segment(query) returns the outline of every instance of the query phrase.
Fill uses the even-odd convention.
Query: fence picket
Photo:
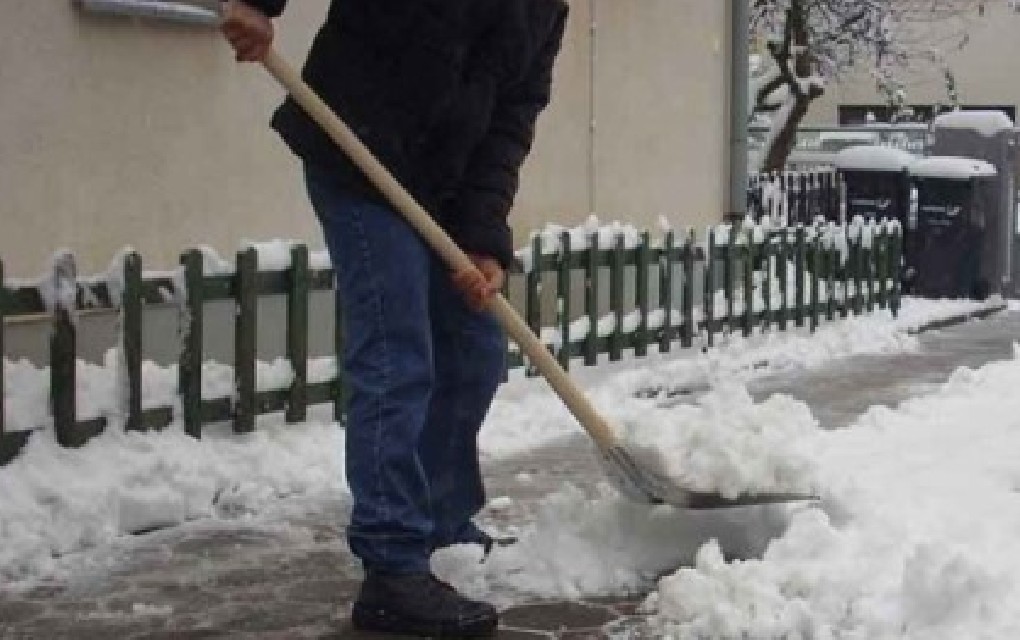
[[[588,235],[588,247],[586,251],[585,279],[585,312],[588,318],[589,330],[585,340],[584,353],[584,359],[585,365],[590,366],[597,364],[599,348],[598,324],[599,256],[598,234],[593,232]]]
[[[234,367],[237,398],[234,414],[233,428],[235,433],[249,433],[254,431],[257,411],[256,402],[257,303],[258,299],[257,283],[258,265],[258,253],[253,247],[236,254],[236,297],[237,311],[235,325],[235,348]]]
[[[5,281],[4,264],[0,259],[0,465],[5,462],[3,450],[6,437],[6,400],[5,363],[5,320],[8,297]]]
[[[753,286],[754,282],[755,252],[755,245],[752,231],[749,228],[746,232],[746,249],[743,262],[743,288],[744,308],[742,334],[745,338],[751,335],[755,317],[754,300],[754,291]]]
[[[892,234],[889,261],[890,265],[890,274],[892,281],[892,288],[890,294],[890,302],[889,306],[894,316],[897,315],[901,307],[902,283],[900,276],[902,270],[901,265],[904,237],[902,228],[898,226],[893,229]]]
[[[561,250],[559,256],[557,275],[557,308],[560,339],[560,346],[558,356],[559,363],[565,371],[569,371],[572,348],[570,330],[572,310],[571,299],[571,244],[569,232],[563,231],[560,236],[560,242]]]
[[[50,402],[57,442],[64,447],[79,447],[85,444],[86,439],[82,430],[77,429],[76,396],[76,328],[73,315],[76,310],[67,307],[76,303],[62,299],[62,294],[72,287],[77,288],[77,275],[73,256],[65,252],[54,261],[51,277],[53,296],[52,322],[53,326],[50,342]]]
[[[123,362],[127,387],[126,404],[125,429],[129,431],[140,431],[146,428],[142,420],[142,259],[137,253],[131,252],[125,256],[123,263],[123,287],[121,304]]]
[[[670,229],[666,234],[659,263],[660,267],[659,274],[659,307],[663,317],[659,343],[659,353],[666,353],[670,351],[673,333],[673,310],[674,267],[675,233]]]
[[[806,302],[805,278],[806,262],[805,229],[803,225],[798,224],[795,237],[795,298],[794,321],[796,327],[804,327],[804,309]]]
[[[832,245],[824,249],[826,264],[826,289],[827,293],[826,312],[826,318],[829,322],[834,320],[836,300],[835,279],[835,274],[837,267],[837,256],[834,242]]]
[[[714,344],[714,334],[715,304],[715,228],[709,230],[705,259],[705,275],[703,283],[703,313],[706,335],[707,346],[711,348]]]
[[[285,417],[286,423],[297,423],[305,420],[307,415],[307,391],[309,308],[309,253],[306,245],[297,244],[291,247],[291,262],[288,274],[287,311],[286,326],[286,348],[293,375],[288,395]]]
[[[854,285],[853,304],[853,311],[854,315],[860,315],[863,311],[863,285],[862,287],[863,275],[864,257],[862,231],[855,240],[851,243],[854,267],[853,268]]]
[[[819,326],[820,298],[820,285],[822,270],[822,257],[821,235],[816,227],[811,249],[811,269],[810,278],[811,286],[810,329],[813,333]]]
[[[735,280],[736,276],[735,272],[736,268],[735,262],[736,256],[736,240],[737,230],[735,225],[729,225],[729,235],[724,250],[724,287],[726,303],[726,321],[727,333],[733,333],[735,326]]]
[[[636,254],[635,265],[636,272],[635,277],[635,303],[640,316],[634,343],[634,356],[641,357],[647,355],[647,348],[649,340],[648,320],[649,308],[649,294],[650,242],[649,232],[645,231],[641,235],[641,240]]]
[[[184,332],[179,368],[179,389],[182,406],[182,417],[186,434],[200,439],[202,430],[202,367],[204,356],[204,312],[203,272],[204,262],[202,253],[196,248],[185,253],[181,258],[185,288],[184,308],[181,326]]]
[[[682,294],[683,320],[683,332],[681,338],[681,348],[690,348],[693,344],[693,339],[696,332],[696,324],[694,316],[694,284],[696,263],[695,258],[696,244],[695,231],[690,229],[683,247],[682,264],[683,289]]]
[[[537,234],[532,237],[532,267],[525,276],[525,318],[528,325],[536,335],[541,336],[542,323],[541,314],[541,302],[542,272],[541,265],[543,259],[542,250],[542,238]],[[537,371],[529,361],[526,366],[526,375],[530,377],[537,375]]]
[[[762,331],[766,332],[770,331],[773,320],[772,299],[772,289],[773,265],[772,254],[773,254],[771,238],[766,234],[759,249],[763,271],[762,289],[763,307],[763,316],[761,324]]]
[[[779,245],[777,254],[779,286],[781,296],[779,314],[779,330],[785,331],[787,327],[789,316],[789,263],[788,265],[789,252],[788,231],[784,228],[779,233]]]
[[[611,256],[610,279],[610,311],[614,317],[614,329],[610,337],[609,357],[611,361],[619,361],[622,357],[622,353],[624,334],[624,282],[625,260],[625,240],[621,234],[616,240]]]

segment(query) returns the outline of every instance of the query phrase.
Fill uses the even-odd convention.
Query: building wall
[[[82,14],[63,0],[9,3],[0,28],[0,251],[9,275],[30,276],[41,273],[52,251],[65,246],[78,253],[82,272],[101,271],[120,248],[129,244],[143,255],[149,268],[174,266],[182,249],[204,243],[228,255],[245,239],[297,238],[321,246],[295,161],[266,125],[281,92],[257,66],[238,67],[218,33],[213,29]],[[547,221],[575,223],[594,210],[604,219],[621,219],[640,226],[653,226],[659,214],[668,213],[675,224],[701,224],[720,219],[725,195],[726,125],[726,4],[717,0],[574,0],[567,40],[557,66],[553,106],[541,118],[535,149],[525,168],[513,219],[519,242]],[[301,62],[328,0],[293,1],[278,24],[280,48],[291,61]],[[597,60],[593,74],[591,63],[593,17]],[[597,117],[594,136],[589,128],[593,112]]]
[[[949,52],[946,57],[954,74],[961,105],[1005,105],[1020,106],[1020,40],[1017,36],[1020,25],[1020,14],[1003,2],[986,3],[986,15],[982,18],[972,18],[967,24],[929,25],[937,41],[939,31],[958,31],[962,26],[968,33],[968,44],[961,49]],[[849,76],[841,83],[831,85],[824,96],[813,105],[806,123],[818,125],[833,125],[838,123],[838,106],[842,104],[883,104],[884,100],[875,89],[875,85],[865,68]],[[920,66],[906,76],[907,102],[911,104],[934,104],[947,102],[946,86],[939,68],[931,66]]]

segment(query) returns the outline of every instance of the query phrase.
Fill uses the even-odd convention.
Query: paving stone
[[[574,602],[556,602],[524,605],[504,611],[501,617],[505,626],[517,628],[551,631],[560,631],[568,629],[597,629],[617,617],[604,606]]]

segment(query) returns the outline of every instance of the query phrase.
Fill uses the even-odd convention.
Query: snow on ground
[[[285,426],[276,415],[262,419],[256,433],[239,437],[222,428],[208,428],[201,442],[190,439],[175,425],[162,433],[126,434],[112,428],[80,450],[60,449],[46,431],[35,435],[19,458],[0,470],[4,498],[0,503],[0,584],[66,573],[60,557],[99,547],[131,532],[197,519],[244,516],[257,522],[264,505],[289,494],[343,495],[343,432],[327,420]],[[657,575],[692,559],[707,538],[718,538],[729,554],[744,555],[763,549],[768,539],[778,534],[787,516],[785,508],[761,508],[701,516],[631,504],[605,486],[557,490],[538,505],[535,519],[521,528],[522,543],[498,552],[485,566],[503,578],[494,584],[490,574],[454,576],[480,589],[509,596],[612,593],[648,587]],[[827,360],[857,353],[896,352],[917,347],[904,331],[919,322],[960,310],[954,305],[908,301],[909,312],[895,322],[887,313],[824,325],[815,335],[793,332],[724,340],[720,347],[707,353],[689,350],[576,371],[579,379],[610,418],[622,422],[650,411],[640,392],[659,385],[728,383],[706,394],[700,406],[664,411],[655,420],[666,426],[683,421],[736,425],[775,424],[781,415],[794,416],[798,440],[810,441],[813,422],[807,410],[786,397],[754,404],[738,384],[764,372],[819,365]],[[517,376],[501,390],[481,440],[485,455],[497,457],[519,453],[580,431],[543,382]],[[706,475],[724,469],[744,487],[789,478],[821,478],[821,488],[838,487],[837,466],[822,458],[808,465],[803,450],[785,472],[785,456],[762,465],[760,448],[720,443],[717,458],[706,465]],[[46,427],[36,404],[46,400],[38,387],[47,377],[38,372],[34,379],[23,363],[6,363],[5,390],[13,422]],[[88,405],[97,415],[111,410],[117,357],[110,357],[103,367],[81,367],[81,382],[89,392]],[[175,377],[172,368],[151,372],[152,395],[145,403],[149,407]],[[229,393],[230,382],[210,363],[208,394]],[[260,384],[287,379],[279,365],[265,364],[260,370]],[[776,444],[795,454],[803,443]],[[848,513],[858,506],[838,492]],[[1020,474],[1012,475],[1013,487],[1020,486]],[[674,614],[664,607],[663,620]],[[471,548],[451,553],[476,553]]]
[[[1020,428],[1020,359],[990,364],[976,371],[961,369],[936,393],[908,401],[897,410],[875,407],[850,429],[817,434],[818,466],[828,493],[828,508],[803,509],[793,515],[789,530],[771,543],[761,560],[725,562],[715,544],[702,546],[694,565],[663,579],[648,605],[656,610],[663,634],[674,637],[771,638],[1020,638],[1020,596],[1017,592],[1020,558],[1016,535],[1020,528]]]

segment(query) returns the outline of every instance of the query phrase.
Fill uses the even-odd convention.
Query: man
[[[484,306],[502,287],[505,270],[514,257],[506,218],[518,187],[518,172],[531,147],[536,119],[549,101],[553,63],[560,46],[568,10],[563,0],[333,0],[302,75],[471,257],[476,268],[453,274],[290,98],[275,113],[272,124],[303,163],[308,194],[322,226],[337,276],[338,312],[346,327],[344,367],[350,390],[346,436],[347,477],[354,501],[348,536],[350,548],[362,561],[366,575],[352,613],[354,625],[362,629],[424,635],[465,636],[490,634],[498,624],[497,611],[490,605],[467,599],[431,575],[428,559],[435,548],[460,543],[492,544],[492,539],[471,521],[485,502],[476,446],[477,434],[504,371],[505,336]],[[286,0],[227,0],[223,29],[241,61],[261,61],[272,43],[272,18],[281,14]]]

